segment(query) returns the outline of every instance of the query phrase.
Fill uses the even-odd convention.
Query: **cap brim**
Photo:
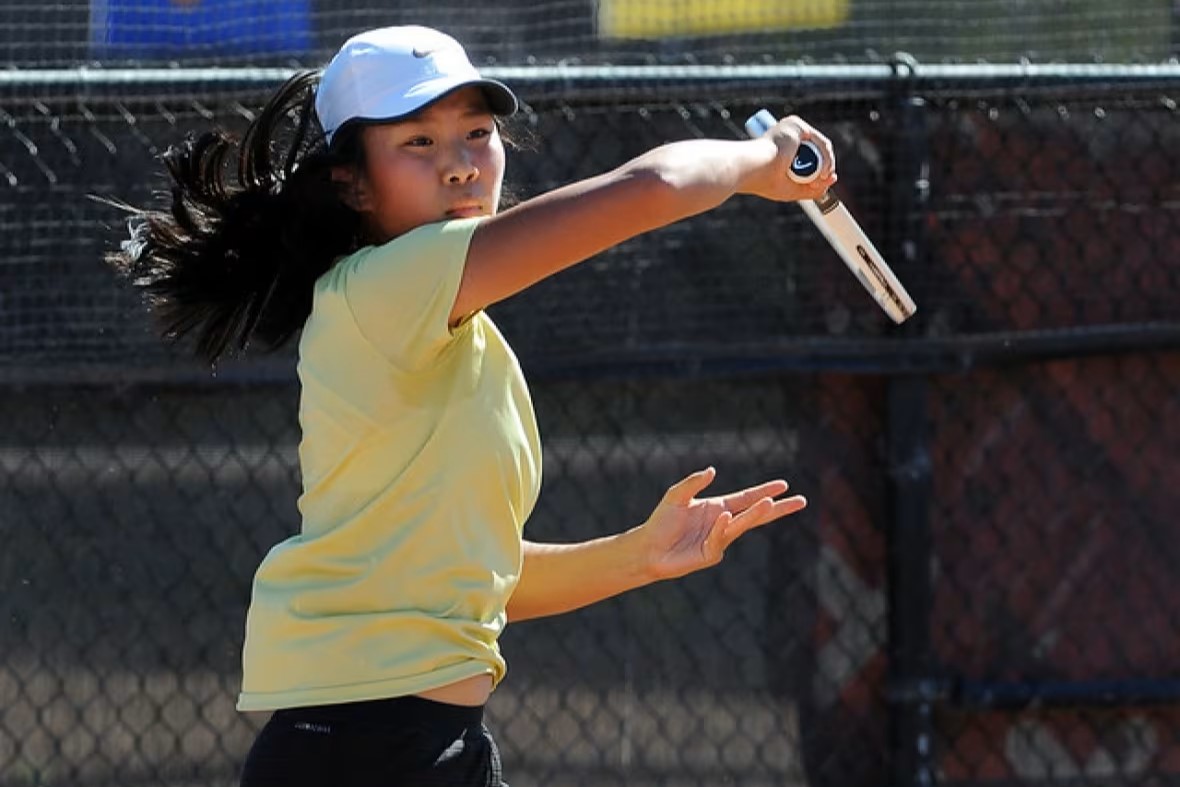
[[[476,83],[482,88],[489,103],[489,107],[495,115],[508,116],[515,114],[519,105],[515,94],[504,84],[496,80],[484,79]]]
[[[514,114],[518,108],[518,101],[510,89],[504,84],[496,80],[482,79],[450,80],[446,79],[427,81],[413,87],[405,96],[413,102],[413,107],[394,115],[389,115],[382,119],[394,120],[409,116],[459,89],[475,86],[481,88],[486,98],[489,108],[495,115],[506,116]]]

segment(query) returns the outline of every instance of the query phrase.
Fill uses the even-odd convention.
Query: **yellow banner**
[[[715,34],[834,27],[844,23],[848,17],[851,0],[599,0],[598,20],[600,37],[625,39],[685,36],[704,36]]]

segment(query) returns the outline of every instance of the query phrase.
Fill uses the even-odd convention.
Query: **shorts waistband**
[[[352,721],[364,723],[399,722],[415,720],[430,723],[461,724],[467,726],[482,723],[484,706],[464,706],[440,702],[416,696],[402,696],[390,698],[333,704],[287,708],[275,711],[274,718],[289,718],[293,720],[314,718],[325,721]]]

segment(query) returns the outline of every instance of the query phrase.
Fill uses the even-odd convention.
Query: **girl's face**
[[[499,203],[505,165],[504,146],[481,89],[473,86],[453,91],[407,119],[363,128],[362,135],[366,166],[357,188],[357,208],[366,216],[371,230],[382,243],[422,225],[454,218],[493,215]]]

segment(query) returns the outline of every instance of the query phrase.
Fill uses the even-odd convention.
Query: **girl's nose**
[[[447,182],[451,184],[460,184],[470,182],[479,176],[479,170],[475,163],[472,154],[464,146],[460,146],[449,156],[445,166],[444,175]]]

